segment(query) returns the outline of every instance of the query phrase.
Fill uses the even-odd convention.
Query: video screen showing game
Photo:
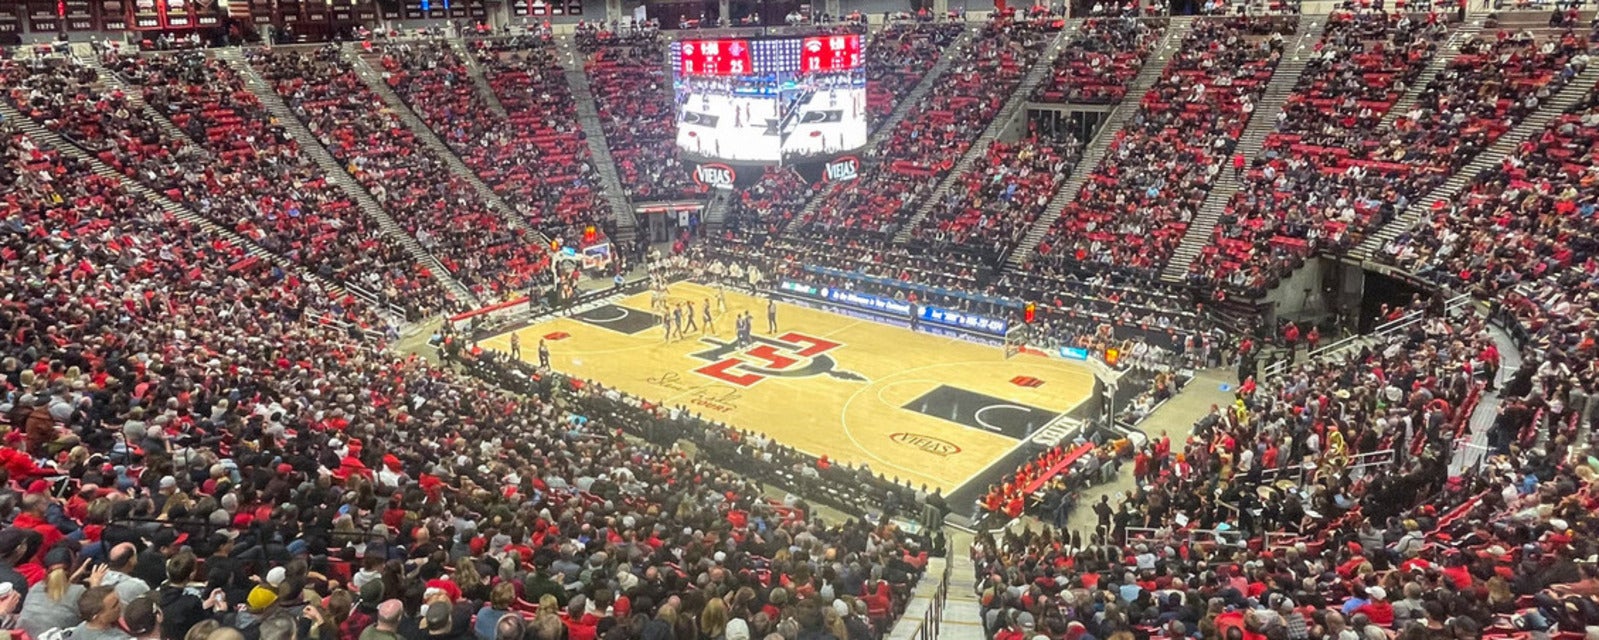
[[[853,34],[803,37],[750,39],[684,40],[673,43],[671,53],[678,123],[677,144],[685,153],[704,158],[751,163],[787,163],[832,156],[864,147],[867,141],[866,86],[861,36]]]

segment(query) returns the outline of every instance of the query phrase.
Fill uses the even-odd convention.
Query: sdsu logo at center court
[[[748,388],[770,377],[797,378],[825,375],[838,379],[863,382],[867,379],[856,373],[836,369],[836,361],[825,353],[843,345],[794,332],[789,332],[775,338],[753,336],[754,344],[745,347],[713,338],[701,338],[701,342],[715,347],[689,355],[712,363],[692,370],[696,373],[741,387]]]

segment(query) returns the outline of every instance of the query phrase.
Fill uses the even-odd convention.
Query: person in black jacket
[[[169,638],[180,637],[189,629],[207,619],[218,619],[226,611],[227,603],[219,589],[208,595],[204,590],[205,584],[193,581],[196,564],[195,555],[188,551],[181,551],[166,561],[165,573],[169,578],[156,589],[157,603],[163,613],[162,635]]]

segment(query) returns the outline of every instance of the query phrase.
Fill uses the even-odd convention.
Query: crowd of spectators
[[[952,185],[944,199],[934,203],[928,214],[911,232],[911,240],[925,252],[956,265],[975,265],[995,270],[1043,213],[1059,186],[1074,169],[1081,156],[1081,145],[1073,136],[1062,140],[1049,139],[1034,133],[1017,141],[994,141]]]
[[[1221,365],[1230,361],[1237,347],[1223,330],[1202,320],[1200,313],[1175,291],[1152,290],[1147,284],[1123,283],[1107,276],[1049,282],[1043,291],[1017,284],[1025,281],[1007,276],[992,282],[974,269],[963,269],[937,258],[888,243],[876,245],[851,244],[856,251],[843,251],[781,237],[771,237],[763,245],[707,244],[693,248],[689,257],[699,273],[719,278],[729,273],[739,283],[749,282],[745,274],[756,272],[767,286],[784,278],[818,287],[855,291],[1019,323],[1026,303],[1033,302],[1036,312],[1027,343],[1050,352],[1063,347],[1078,348],[1100,359],[1115,349],[1118,369],[1152,372]]]
[[[701,197],[706,188],[692,180],[691,166],[681,160],[676,144],[676,110],[671,82],[664,63],[669,41],[654,28],[629,27],[621,30],[580,29],[575,36],[578,50],[586,56],[585,67],[598,114],[621,182],[629,197],[635,201],[677,200]]]
[[[0,62],[0,83],[21,113],[58,133],[113,168],[193,210],[199,214],[324,277],[362,289],[387,305],[398,305],[413,319],[446,306],[445,293],[426,269],[409,261],[409,256],[359,211],[350,198],[325,180],[318,169],[298,152],[295,142],[268,116],[234,71],[197,53],[180,53],[149,60],[108,53],[107,62],[136,82],[137,99],[106,83],[93,68],[69,58],[45,56]],[[187,135],[181,138],[168,134],[137,105],[142,98]]]
[[[359,342],[329,320],[372,320],[369,314],[158,212],[79,162],[59,158],[0,124],[4,274],[9,294],[0,306],[0,327],[9,338],[0,349],[0,417],[6,424],[2,502],[17,513],[0,533],[0,577],[11,589],[12,624],[32,637],[161,638],[581,638],[763,637],[869,639],[886,631],[927,556],[892,524],[822,524],[803,502],[772,504],[753,481],[660,445],[623,439],[619,414],[653,407],[612,402],[610,391],[579,385],[514,394],[443,367]]]
[[[965,152],[996,115],[1029,68],[1037,60],[1062,25],[1053,16],[1017,17],[996,13],[958,50],[950,52],[950,65],[893,131],[864,157],[866,165],[858,179],[831,185],[816,197],[822,198],[812,215],[802,221],[804,237],[820,243],[890,238]]]
[[[1040,308],[1037,333],[1045,345],[1083,348],[1096,355],[1103,355],[1106,349],[1116,348],[1134,364],[1147,349],[1156,349],[1173,355],[1187,366],[1210,367],[1230,363],[1238,336],[1230,335],[1208,319],[1187,293],[1172,287],[1106,274],[1079,274],[1068,272],[1057,275],[1006,273],[995,282],[991,290],[999,295],[1033,302]]]
[[[1050,76],[1034,90],[1033,99],[1040,102],[1061,103],[1115,104],[1126,98],[1127,86],[1139,72],[1165,33],[1166,23],[1163,19],[1141,19],[1133,17],[1086,18],[1077,33],[1053,61]]]
[[[901,103],[901,99],[915,87],[935,64],[944,51],[966,27],[963,21],[933,21],[903,20],[890,23],[871,36],[865,48],[867,87],[867,108],[870,119],[869,128],[874,131]]]
[[[392,238],[378,229],[375,221],[366,219],[349,194],[333,184],[268,112],[257,97],[245,88],[242,75],[223,61],[194,51],[167,56],[138,57],[109,54],[107,58],[153,108],[185,131],[190,139],[217,158],[239,162],[241,169],[258,169],[253,175],[241,175],[239,182],[214,185],[221,194],[238,193],[247,179],[256,192],[256,208],[273,212],[276,220],[318,221],[318,212],[323,220],[311,242],[342,251],[340,259],[355,263],[375,261],[389,276],[381,283],[370,278],[361,284],[367,289],[384,291],[383,300],[406,308],[412,319],[444,306],[445,289]],[[148,162],[141,170],[157,169]],[[284,194],[283,185],[293,186]]]
[[[1599,183],[1599,165],[1593,157],[1592,147],[1599,138],[1599,88],[1590,88],[1586,97],[1572,112],[1561,115],[1497,166],[1479,174],[1459,196],[1430,212],[1420,225],[1388,242],[1380,257],[1445,286],[1477,289],[1490,297],[1510,293],[1523,283],[1554,281],[1573,289],[1587,287],[1596,247],[1592,215],[1597,205],[1594,187]]]
[[[936,542],[904,535],[888,519],[941,498],[655,403],[472,348],[438,366],[364,342],[378,321],[361,300],[329,293],[183,221],[0,123],[0,422],[0,504],[16,514],[0,533],[0,603],[30,637],[252,639],[523,638],[872,640],[886,633]],[[1477,314],[1415,300],[1423,318],[1377,343],[1290,366],[1275,380],[1244,376],[1234,403],[1213,408],[1183,441],[1069,443],[1043,453],[986,496],[983,507],[1015,517],[1035,495],[1058,530],[1075,507],[1070,487],[1132,467],[1133,493],[1094,506],[1095,530],[980,533],[972,549],[983,628],[1003,640],[1153,637],[1254,638],[1469,638],[1599,624],[1596,531],[1599,337],[1594,233],[1599,87],[1586,100],[1387,249],[1392,260],[1444,285],[1477,289],[1525,345],[1521,368],[1498,377],[1497,343]],[[1038,304],[1031,345],[1081,348],[1152,380],[1143,411],[1175,390],[1170,369],[1222,365],[1236,349],[1184,292],[1148,285],[1220,171],[1280,55],[1289,20],[1202,19],[1027,270],[995,279],[986,271],[1037,217],[1076,157],[1076,145],[1032,138],[990,145],[903,247],[888,241],[987,124],[1059,25],[1048,18],[990,21],[870,160],[861,181],[824,187],[819,211],[794,238],[783,235],[813,193],[792,168],[774,168],[732,202],[725,242],[693,246],[682,260],[718,277],[744,271],[1014,320],[1029,301]],[[1231,286],[1252,288],[1310,245],[1278,247],[1278,234],[1338,249],[1508,130],[1583,66],[1583,41],[1563,30],[1472,41],[1391,130],[1377,126],[1435,50],[1444,28],[1432,19],[1336,15],[1261,158],[1256,158],[1224,226],[1250,229],[1244,260],[1258,269]],[[90,68],[60,59],[0,63],[0,83],[23,112],[128,175],[331,280],[371,286],[419,314],[440,304],[437,286],[325,182],[228,66],[198,54],[107,59],[141,91],[137,100],[107,88]],[[529,220],[562,233],[601,220],[580,129],[548,41],[479,42],[476,57],[517,132],[495,123],[450,48],[436,43],[388,44],[379,51],[391,85]],[[543,268],[466,184],[420,178],[449,172],[369,94],[333,50],[253,52],[251,60],[349,171],[462,281],[484,293],[516,290]],[[579,37],[623,173],[640,198],[692,196],[654,107],[672,108],[659,74],[660,34],[585,26]],[[1481,468],[1451,478],[1449,465],[1480,396],[1505,378]],[[761,481],[878,512],[876,520],[824,525],[805,499],[767,500]],[[1138,68],[1083,52],[1092,86],[1107,100]],[[884,43],[906,56],[924,56],[946,30],[930,21]],[[136,106],[145,100],[187,136],[170,136]],[[580,167],[578,177],[539,183],[550,162]],[[883,75],[880,87],[899,96],[917,81]]]
[[[426,40],[377,44],[371,58],[388,83],[441,139],[486,183],[532,225],[571,244],[579,244],[590,225],[603,228],[611,217],[596,167],[592,163],[568,88],[554,59],[554,46],[536,35],[495,41],[495,46],[479,43],[477,57],[485,64],[485,75],[508,116],[501,118],[472,82],[467,63],[445,40]],[[499,54],[500,46],[512,49]]]
[[[1141,98],[1139,110],[1117,134],[1101,164],[1093,169],[1078,196],[1068,205],[1039,246],[1031,267],[1085,265],[1154,277],[1179,242],[1241,134],[1283,54],[1283,39],[1297,29],[1297,18],[1198,18],[1152,89]]]
[[[770,238],[780,235],[801,211],[815,191],[796,170],[788,166],[778,166],[765,169],[760,179],[753,185],[735,195],[725,215],[725,232],[719,240],[723,246],[731,248],[746,245],[756,249],[764,246]]]
[[[1588,37],[1568,27],[1515,29],[1502,25],[1490,35],[1471,35],[1430,85],[1421,88],[1414,105],[1386,126],[1378,125],[1428,59],[1446,30],[1437,16],[1386,18],[1364,13],[1333,23],[1338,38],[1327,42],[1319,76],[1343,72],[1343,82],[1305,78],[1293,108],[1279,115],[1279,133],[1268,142],[1266,155],[1253,161],[1246,188],[1230,203],[1228,218],[1218,225],[1216,241],[1192,269],[1194,282],[1217,282],[1252,294],[1261,292],[1315,251],[1343,251],[1353,247],[1374,227],[1389,220],[1462,167],[1542,104],[1588,65]],[[1389,33],[1388,56],[1351,53],[1350,38]],[[1342,52],[1348,56],[1345,65],[1324,63]],[[1336,111],[1324,110],[1331,100]]]
[[[871,126],[874,130],[922,80],[945,50],[966,27],[965,22],[954,20],[938,21],[906,17],[891,22],[867,41],[868,108],[872,118]],[[768,238],[782,234],[801,212],[817,190],[806,182],[797,171],[789,167],[773,167],[765,170],[755,184],[742,190],[734,199],[726,215],[726,231],[718,240],[726,247],[753,246],[756,250],[765,245]]]
[[[373,109],[383,101],[363,83],[335,46],[327,46],[315,50],[267,49],[251,51],[252,63],[318,139],[392,216],[461,283],[482,299],[493,299],[526,292],[549,266],[549,257],[536,239],[507,225],[500,213],[493,212],[468,182],[454,175],[443,159],[420,142],[399,117],[387,109]]]
[[[1493,377],[1484,351],[1492,340],[1478,316],[1433,311],[1423,320],[1374,347],[1296,366],[1280,379],[1243,385],[1231,406],[1213,408],[1184,443],[1161,438],[1142,448],[1106,451],[1132,467],[1136,488],[1124,499],[1093,504],[1093,531],[1008,530],[1001,536],[980,535],[972,550],[985,627],[1001,635],[1019,630],[1075,638],[1137,632],[1160,637],[1263,638],[1480,637],[1486,632],[1543,631],[1558,618],[1562,631],[1579,630],[1594,619],[1587,608],[1567,609],[1569,595],[1587,596],[1594,573],[1573,565],[1596,550],[1577,532],[1593,526],[1586,483],[1595,476],[1575,441],[1552,436],[1547,446],[1497,450],[1480,474],[1449,477],[1448,462],[1485,379]],[[1036,473],[1076,450],[1070,443],[1029,468]],[[1549,600],[1516,599],[1542,592]]]
[[[554,44],[547,36],[473,41],[475,54],[496,99],[507,111],[510,125],[530,139],[531,144],[541,152],[534,161],[519,159],[523,164],[510,178],[517,182],[541,177],[545,184],[560,188],[553,214],[559,217],[558,226],[569,243],[579,240],[585,227],[610,228],[610,209],[603,196],[601,182],[595,170],[585,134],[577,118],[577,110]],[[553,197],[522,187],[521,197],[536,199]]]
[[[1304,72],[1277,117],[1277,130],[1265,140],[1262,154],[1239,172],[1241,187],[1228,203],[1211,243],[1193,265],[1194,281],[1252,293],[1261,291],[1315,250],[1345,251],[1367,229],[1391,218],[1441,179],[1438,174],[1359,157],[1374,131],[1431,60],[1448,29],[1437,13],[1425,15],[1341,12],[1329,16],[1324,34],[1311,53]]]

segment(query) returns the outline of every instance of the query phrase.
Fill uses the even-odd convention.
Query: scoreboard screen
[[[677,143],[686,153],[703,158],[758,163],[776,163],[838,155],[866,145],[864,58],[859,34],[801,37],[742,39],[686,39],[672,43],[669,63],[673,72],[678,121]]]
[[[679,41],[673,49],[678,74],[722,76],[755,75],[778,72],[799,73],[846,71],[864,67],[860,35],[846,35],[797,38],[752,40],[734,39]]]

